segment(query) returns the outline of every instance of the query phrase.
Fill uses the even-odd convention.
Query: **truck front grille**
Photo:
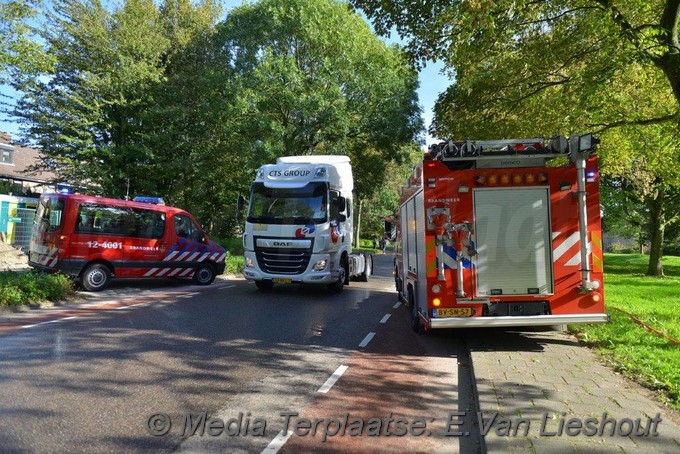
[[[311,256],[311,250],[309,249],[268,248],[256,247],[256,256],[259,267],[262,271],[273,274],[289,274],[291,275],[304,273],[309,263]]]

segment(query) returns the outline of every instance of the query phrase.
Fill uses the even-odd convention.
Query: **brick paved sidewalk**
[[[481,410],[486,426],[491,428],[485,438],[488,452],[543,452],[588,453],[631,452],[680,453],[680,428],[677,417],[651,398],[650,392],[622,377],[601,363],[599,359],[591,350],[580,345],[572,335],[558,332],[499,332],[491,340],[480,331],[479,335],[469,336]],[[586,418],[597,418],[592,422],[599,431],[605,418],[613,418],[620,426],[616,431],[617,435],[609,436],[614,422],[605,423],[603,435],[588,436],[582,433],[595,430],[577,429],[579,423],[573,421],[575,436],[568,435],[567,423],[570,418],[577,418],[584,422]],[[640,418],[640,433],[647,431],[649,435],[618,435],[632,430],[636,418]],[[517,435],[505,435],[507,426],[503,426],[503,417],[519,428]],[[656,425],[657,436],[653,436],[654,418],[658,413],[661,419]],[[560,423],[564,423],[562,435],[551,435],[559,432]],[[529,424],[521,423],[520,418],[529,418]],[[489,423],[497,411],[498,415],[493,423]],[[505,345],[504,350],[498,350],[498,345]]]

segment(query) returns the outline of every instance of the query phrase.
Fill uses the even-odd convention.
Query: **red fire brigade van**
[[[99,291],[105,288],[113,277],[124,278],[140,278],[163,277],[192,278],[194,283],[204,286],[212,283],[216,276],[224,272],[226,252],[224,248],[209,239],[193,216],[182,209],[161,205],[82,195],[44,194],[40,199],[35,218],[29,249],[29,263],[32,267],[49,272],[59,271],[78,279],[86,290]]]

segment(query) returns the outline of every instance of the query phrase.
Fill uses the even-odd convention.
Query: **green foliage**
[[[54,62],[50,55],[46,53],[39,43],[34,39],[37,33],[35,24],[38,16],[38,8],[41,4],[40,0],[3,0],[0,4],[0,83],[5,83],[17,74],[31,74],[49,69]]]
[[[233,274],[238,274],[243,272],[244,266],[244,256],[228,256],[226,263],[226,272]]]
[[[0,306],[10,306],[48,301],[60,301],[74,293],[72,281],[67,276],[59,274],[43,274],[35,272],[21,273],[8,271],[4,272],[0,272]]]
[[[349,154],[354,164],[357,197],[368,197],[384,180],[384,167],[391,161],[399,162],[405,156],[400,153],[401,146],[414,140],[421,128],[420,111],[416,97],[417,76],[405,63],[399,50],[385,45],[373,35],[361,18],[350,13],[344,4],[331,0],[265,0],[235,9],[221,26],[217,42],[225,72],[223,77],[236,87],[232,104],[239,109],[232,117],[232,125],[250,144],[239,155],[255,157],[244,167],[251,170],[279,156],[313,154]]]
[[[407,155],[401,164],[391,163],[384,168],[385,179],[383,184],[375,188],[373,194],[362,202],[360,233],[360,238],[382,238],[384,234],[384,221],[395,217],[399,204],[399,192],[401,187],[405,182],[408,176],[412,174],[414,165],[423,158],[421,149],[414,144],[404,148],[401,152]],[[354,210],[355,215],[359,214],[357,209]]]
[[[619,371],[662,393],[666,401],[675,408],[680,408],[680,350],[669,342],[632,321],[623,311],[627,312],[671,338],[680,339],[680,326],[677,315],[677,309],[680,304],[680,295],[677,290],[680,285],[680,257],[664,257],[667,278],[660,278],[642,276],[646,269],[647,257],[642,255],[605,254],[605,284],[607,312],[612,316],[609,324],[573,327],[578,331],[580,338],[598,349],[603,356]]]
[[[27,195],[25,191],[23,191],[21,185],[7,181],[0,181],[0,194],[10,194],[18,196]]]
[[[240,237],[230,237],[226,238],[213,238],[213,240],[225,248],[229,255],[243,255],[243,251],[244,253],[242,238]]]

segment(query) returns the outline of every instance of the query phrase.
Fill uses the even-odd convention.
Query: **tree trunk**
[[[359,206],[357,212],[356,232],[355,239],[355,248],[359,250],[360,244],[360,228],[361,218],[362,206],[363,202],[360,198],[359,202]]]
[[[665,226],[663,198],[663,191],[659,189],[657,197],[652,199],[649,205],[650,211],[650,221],[649,225],[651,242],[650,249],[650,255],[647,273],[648,276],[655,276],[659,277],[664,276],[662,263],[663,245]]]

